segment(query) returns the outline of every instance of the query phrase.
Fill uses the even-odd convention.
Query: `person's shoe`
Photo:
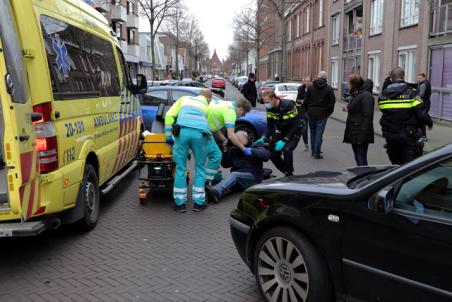
[[[207,210],[208,205],[206,204],[205,203],[200,205],[201,204],[194,203],[193,210],[195,212],[200,212],[205,210],[206,208]]]
[[[307,144],[305,144],[304,150],[305,152],[309,151],[309,145]]]
[[[177,212],[181,213],[185,213],[186,211],[186,206],[185,204],[179,205],[175,204],[173,207],[173,209]]]
[[[209,184],[207,182],[205,188],[206,198],[207,196],[206,200],[208,203],[212,203],[216,204],[220,202],[221,200],[220,194]]]
[[[284,173],[286,177],[293,176],[293,172],[287,172],[285,173]]]
[[[312,157],[315,159],[323,159],[324,158],[323,155],[316,155]]]

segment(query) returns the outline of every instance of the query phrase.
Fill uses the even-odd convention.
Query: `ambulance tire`
[[[96,225],[98,221],[100,209],[100,195],[98,183],[98,179],[97,175],[93,166],[87,163],[85,167],[83,180],[80,187],[77,202],[83,204],[83,218],[77,222],[78,229],[85,231],[89,231],[93,229]]]

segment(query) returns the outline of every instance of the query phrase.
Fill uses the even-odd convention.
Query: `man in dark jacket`
[[[271,153],[262,143],[255,143],[250,147],[251,151],[251,156],[246,156],[238,147],[231,145],[223,155],[222,161],[221,163],[224,168],[231,168],[231,173],[222,181],[213,187],[208,186],[206,191],[209,202],[218,203],[224,195],[231,191],[233,188],[238,187],[243,190],[261,182],[264,174],[263,163],[270,159]],[[243,145],[248,146],[248,134],[244,131],[238,131],[236,135]]]
[[[417,75],[417,83],[418,83],[416,92],[419,97],[421,98],[424,103],[424,107],[427,114],[429,113],[430,108],[431,104],[430,99],[432,93],[431,89],[431,85],[429,81],[426,79],[426,75],[423,73],[421,73]],[[425,141],[427,140],[426,135],[426,126],[422,127],[423,140]]]
[[[287,176],[293,175],[294,168],[293,165],[293,152],[299,142],[302,130],[301,123],[296,106],[295,102],[288,100],[280,100],[271,89],[263,92],[263,98],[267,112],[267,127],[263,137],[255,142],[261,143],[270,142],[273,148],[271,159],[274,165]]]
[[[430,128],[434,125],[428,113],[425,110],[425,106],[422,100],[416,98],[416,94],[410,86],[404,80],[404,70],[400,68],[394,68],[391,73],[392,84],[383,90],[378,102],[378,106],[382,112],[380,123],[382,127],[382,131],[387,143],[387,152],[392,164],[404,164],[423,154],[423,143],[421,139],[421,129],[425,124]]]
[[[323,140],[323,135],[326,125],[328,117],[334,112],[334,106],[336,101],[333,88],[327,84],[327,72],[321,71],[311,87],[306,91],[305,96],[304,103],[309,119],[309,126],[311,134],[311,145],[312,157],[316,159],[322,159],[321,151],[321,147]]]
[[[308,129],[308,119],[304,103],[305,94],[308,87],[312,85],[311,79],[310,76],[307,76],[303,78],[303,82],[301,86],[299,86],[297,96],[296,102],[297,104],[297,108],[303,127],[302,135],[304,144],[305,144],[304,151],[309,151]]]
[[[257,95],[257,91],[255,83],[256,79],[255,75],[254,73],[250,73],[248,77],[248,81],[244,84],[241,90],[241,92],[244,96],[252,105],[254,108],[256,105]]]

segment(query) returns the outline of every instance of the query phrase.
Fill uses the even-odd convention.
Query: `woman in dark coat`
[[[373,126],[374,108],[375,102],[372,94],[373,82],[369,79],[364,81],[359,74],[352,74],[349,78],[349,87],[352,98],[348,105],[343,109],[348,112],[344,137],[344,143],[348,143],[352,145],[353,150],[356,162],[358,166],[368,166],[367,153],[369,144],[374,142],[374,131]]]

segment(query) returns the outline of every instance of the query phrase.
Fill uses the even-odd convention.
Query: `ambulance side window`
[[[120,87],[118,73],[115,62],[114,51],[113,44],[109,41],[64,22],[47,16],[42,15],[40,18],[42,31],[49,70],[51,76],[53,95],[55,100],[66,100],[88,98],[116,96],[120,96]]]
[[[123,85],[125,85],[128,90],[130,86],[131,88],[132,83],[128,67],[125,60],[124,56],[119,48],[117,48],[117,50],[120,62],[120,66],[122,71],[123,77]],[[124,87],[123,88],[124,90]]]
[[[9,79],[7,81],[7,85],[13,102],[18,103],[26,103],[29,97],[28,84],[25,67],[23,59],[22,50],[18,40],[18,35],[16,31],[11,9],[9,2],[0,2],[0,36],[2,40],[4,55]]]

